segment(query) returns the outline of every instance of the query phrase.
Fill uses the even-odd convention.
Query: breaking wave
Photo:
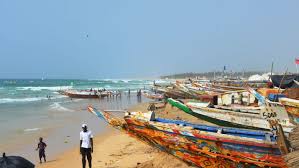
[[[41,128],[27,128],[29,129],[24,129],[24,132],[32,132],[41,130]]]
[[[47,98],[35,97],[34,98],[32,97],[30,98],[1,98],[0,100],[0,104],[10,103],[21,102],[28,102],[39,101],[44,100]]]
[[[51,103],[50,107],[52,110],[63,111],[67,111],[72,112],[73,110],[72,109],[68,109],[68,108],[62,106],[59,102],[56,102],[52,104]]]
[[[15,89],[20,90],[29,90],[34,91],[49,90],[54,91],[63,90],[70,89],[73,87],[71,86],[55,86],[51,87],[18,87]]]
[[[29,97],[25,98],[0,98],[0,104],[11,103],[18,103],[33,102],[37,101],[48,100],[48,98],[44,97]],[[62,95],[57,95],[59,96],[51,97],[51,101],[53,99],[58,99],[65,98],[68,96]]]

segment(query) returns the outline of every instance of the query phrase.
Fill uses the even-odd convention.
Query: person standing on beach
[[[43,142],[43,138],[41,137],[40,136],[38,145],[36,149],[37,150],[39,150],[39,155],[40,163],[42,163],[42,158],[44,158],[44,162],[46,162],[45,148],[47,147],[46,143]]]
[[[92,162],[91,164],[92,158],[91,153],[93,153],[93,136],[91,132],[92,131],[88,131],[87,126],[88,125],[84,124],[82,126],[83,131],[80,132],[80,152],[82,156],[82,164],[83,168],[87,167],[86,166],[86,156],[89,164],[89,168],[92,168]]]

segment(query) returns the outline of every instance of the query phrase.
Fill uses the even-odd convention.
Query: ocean
[[[78,135],[81,130],[81,123],[87,123],[89,127],[95,134],[99,133],[108,127],[105,123],[86,111],[87,105],[92,105],[100,109],[125,109],[140,102],[136,97],[136,93],[137,89],[149,89],[154,82],[150,80],[118,80],[114,79],[94,80],[60,80],[48,79],[44,80],[38,79],[0,79],[0,152],[5,152],[9,155],[21,155],[34,162],[37,162],[37,153],[33,150],[36,146],[39,137],[44,137],[49,146],[47,152],[53,155],[78,144]],[[57,91],[61,89],[91,89],[89,88],[97,89],[118,90],[123,93],[122,98],[86,99],[71,99],[64,95],[60,95]],[[131,90],[131,96],[126,95],[129,89]],[[150,100],[142,98],[142,103]]]

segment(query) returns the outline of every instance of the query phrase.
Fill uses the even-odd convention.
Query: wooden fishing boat
[[[247,90],[255,96],[258,100],[261,106],[264,106],[266,111],[264,113],[263,111],[263,116],[265,116],[267,120],[278,120],[279,121],[278,115],[288,116],[289,113],[291,116],[287,122],[288,123],[293,123],[297,124],[299,123],[298,110],[298,100],[296,100],[288,98],[279,98],[280,102],[274,102],[269,100],[263,96],[253,89],[248,87]]]
[[[289,112],[291,114],[296,116],[299,117],[299,100],[292,99],[288,98],[281,98],[280,97],[279,102],[284,105],[288,113]]]
[[[238,112],[242,112],[253,113],[259,114],[261,112],[259,111],[263,109],[262,107],[248,106],[240,105],[236,104],[232,104],[228,106],[218,105],[214,105],[215,108],[220,109],[229,110]]]
[[[150,99],[153,99],[160,100],[164,98],[164,95],[162,94],[156,93],[146,92],[141,93],[146,97]]]
[[[192,86],[189,86],[187,85],[186,87],[189,91],[190,92],[194,94],[199,95],[208,94],[204,91],[199,89],[201,88],[190,85]]]
[[[182,102],[169,98],[168,101],[170,104],[180,109],[185,112],[203,120],[222,126],[230,127],[247,128],[252,129],[271,130],[272,128],[271,124],[262,116],[262,112],[256,113],[247,112],[243,112],[227,110],[223,110],[214,108],[210,108],[205,104],[201,102],[202,103],[190,102],[186,103],[186,105]],[[288,133],[295,127],[292,123],[291,124],[287,115],[286,116],[279,118],[284,131]]]
[[[198,93],[188,88],[189,87],[185,87],[188,86],[183,84],[178,83],[174,85],[175,87],[175,89],[177,89],[181,92],[185,94],[187,98],[198,98],[199,95],[202,95],[200,94],[198,94],[199,92]]]
[[[246,105],[248,106],[252,104],[254,104],[255,99],[254,95],[251,94],[247,91],[242,90],[240,91],[229,91],[224,93],[218,94],[218,102],[217,100],[218,105],[228,106],[234,104]]]
[[[71,98],[100,98],[108,96],[108,92],[104,92],[92,91],[87,91],[83,90],[85,91],[69,90],[65,90],[63,94]]]
[[[212,168],[217,167],[232,168],[267,167],[286,167],[282,154],[277,144],[276,135],[271,132],[261,131],[254,131],[245,129],[241,129],[221,127],[217,127],[202,125],[197,125],[182,121],[176,120],[171,120],[155,117],[153,112],[146,113],[136,112],[130,112],[126,114],[124,118],[125,122],[120,119],[116,119],[108,113],[102,111],[98,111],[92,107],[88,107],[88,110],[107,122],[114,127],[118,129],[124,130],[131,135],[161,150],[169,153],[197,167]]]
[[[288,113],[293,117],[295,123],[299,123],[299,100],[292,99],[288,98],[280,98],[279,101],[285,108]]]
[[[189,90],[182,85],[180,84],[171,84],[173,85],[166,88],[165,89],[165,96],[173,98],[179,98],[190,99],[197,98],[197,95],[193,94],[192,93],[188,91]]]
[[[168,88],[165,93],[166,98],[167,97],[176,98],[190,98],[188,96],[181,92],[177,90],[171,89]]]

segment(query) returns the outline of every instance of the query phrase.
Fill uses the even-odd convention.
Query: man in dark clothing
[[[39,155],[40,163],[42,163],[42,158],[44,158],[44,162],[46,162],[45,148],[47,147],[46,143],[43,142],[43,138],[41,136],[39,139],[40,142],[39,142],[37,147],[36,150],[39,150]]]

